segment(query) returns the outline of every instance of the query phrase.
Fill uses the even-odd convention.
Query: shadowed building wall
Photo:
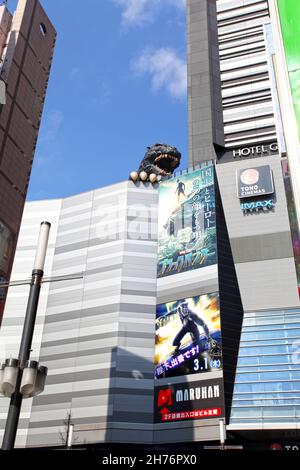
[[[56,36],[56,32],[38,0],[20,0],[13,18],[5,6],[0,6],[0,51],[1,55],[0,78],[6,85],[6,104],[0,105],[0,277],[2,281],[9,279],[25,200],[34,156],[53,54]],[[0,292],[0,324],[4,306],[5,292],[2,288]]]
[[[187,52],[188,74],[188,108],[189,130],[189,166],[205,161],[216,157],[214,145],[223,146],[224,140],[221,89],[217,25],[216,0],[187,0]]]

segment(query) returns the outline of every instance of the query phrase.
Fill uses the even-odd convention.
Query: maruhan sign
[[[219,385],[216,385],[212,386],[197,387],[193,388],[194,387],[178,390],[176,392],[176,402],[190,401],[197,400],[205,400],[211,398],[219,398],[220,396],[220,387]]]
[[[208,380],[197,380],[189,383],[185,382],[160,386],[155,388],[155,423],[189,420],[204,420],[214,418],[219,418],[223,416],[225,411],[224,404],[224,399],[223,378],[216,378]]]

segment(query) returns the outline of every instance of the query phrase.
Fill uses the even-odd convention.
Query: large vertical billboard
[[[274,65],[274,58],[275,50],[271,23],[264,23],[263,26],[265,42],[269,76],[274,116],[276,127],[277,141],[279,153],[286,152],[286,148],[281,113],[277,88],[276,79],[276,75]]]
[[[299,86],[300,80],[300,49],[299,45],[300,31],[300,0],[277,0],[281,29],[286,59],[291,90],[295,114],[298,127],[298,135],[300,141],[300,90]]]
[[[216,229],[214,183],[214,168],[211,164],[203,168],[175,177],[161,183],[159,189],[159,209],[158,228],[159,232],[158,243],[158,278],[180,273],[211,265],[216,263]]]
[[[294,194],[292,189],[292,185],[290,171],[287,159],[282,159],[281,162],[284,180],[285,189],[287,201],[287,205],[290,225],[292,241],[295,264],[297,277],[298,291],[300,296],[300,242],[299,229],[294,198]]]
[[[221,344],[221,329],[220,320],[219,297],[219,293],[211,293],[166,303],[157,306],[156,323],[155,352],[155,378],[158,379],[162,378],[222,370]]]

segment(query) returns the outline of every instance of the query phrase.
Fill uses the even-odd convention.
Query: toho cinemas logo
[[[197,382],[195,387],[184,386],[181,384],[171,386],[167,388],[161,388],[156,391],[156,418],[157,422],[162,422],[178,420],[197,419],[219,417],[222,415],[223,401],[222,394],[221,383],[215,383],[206,385]],[[202,403],[206,405],[204,409]],[[213,382],[219,382],[218,379]]]

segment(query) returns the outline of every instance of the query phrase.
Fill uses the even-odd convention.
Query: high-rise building
[[[48,81],[56,37],[56,32],[38,0],[19,0],[16,11],[12,15],[4,4],[0,6],[0,81],[5,84],[6,94],[5,104],[0,104],[0,281],[3,283],[9,280],[31,171]],[[0,324],[6,295],[6,288],[0,288]]]
[[[254,150],[257,145],[265,145],[264,154],[277,153],[277,133],[281,128],[276,130],[276,118],[278,105],[274,91],[272,62],[270,58],[271,52],[272,35],[269,31],[270,21],[269,9],[267,0],[259,2],[252,0],[242,1],[214,0],[204,1],[192,0],[187,2],[188,68],[189,130],[189,163],[194,164],[206,159],[218,150],[216,158],[230,158],[232,152],[223,156],[224,149],[237,149],[235,153],[237,157],[243,147],[254,147],[253,156],[260,154]]]
[[[221,78],[222,101],[225,142],[226,148],[237,147],[245,147],[257,144],[268,144],[276,141],[276,130],[274,114],[274,104],[272,98],[272,88],[270,71],[268,61],[268,48],[266,26],[270,21],[268,1],[254,2],[250,1],[244,2],[230,2],[226,0],[217,0],[217,11],[219,51]]]
[[[300,370],[297,349],[300,331],[299,300],[299,181],[299,141],[295,115],[298,111],[298,100],[292,99],[290,89],[295,92],[296,74],[299,67],[297,60],[297,31],[293,31],[293,16],[296,12],[297,2],[240,0],[197,1],[188,0],[188,40],[189,94],[190,164],[197,164],[207,157],[207,142],[200,137],[209,128],[211,152],[215,154],[217,179],[244,313],[240,327],[239,346],[232,355],[234,387],[231,391],[227,388],[227,395],[232,392],[230,407],[227,411],[227,429],[236,438],[261,439],[265,442],[272,439],[287,440],[297,428],[300,410],[298,387]],[[206,94],[204,88],[198,93],[203,62],[208,70],[209,81],[204,85],[211,94],[211,100],[205,100]],[[222,125],[224,140],[220,132],[219,108],[223,111]],[[285,58],[284,49],[295,53]],[[265,185],[267,180],[274,185],[267,190]],[[219,82],[214,79],[220,68]],[[208,20],[203,22],[205,15],[197,13],[204,11]],[[289,44],[283,44],[284,35]]]
[[[292,443],[299,446],[300,380],[299,351],[300,329],[299,270],[300,252],[296,169],[299,145],[295,114],[298,110],[294,86],[287,95],[286,86],[292,84],[300,62],[290,62],[285,32],[291,12],[282,1],[224,0],[187,0],[188,39],[189,149],[190,168],[158,184],[126,182],[60,200],[27,203],[13,273],[15,280],[23,278],[25,263],[33,257],[38,231],[40,209],[53,224],[46,270],[54,281],[43,290],[31,357],[48,365],[49,374],[43,395],[25,401],[20,423],[19,446],[60,446],[65,417],[70,412],[77,443],[95,446],[111,443],[131,443],[175,445],[197,442],[197,447],[218,444],[221,420],[226,422],[228,443],[246,448],[284,448]],[[9,292],[0,338],[4,357],[16,356],[25,312],[26,291],[22,285]],[[0,400],[3,418],[8,405],[7,397]]]

